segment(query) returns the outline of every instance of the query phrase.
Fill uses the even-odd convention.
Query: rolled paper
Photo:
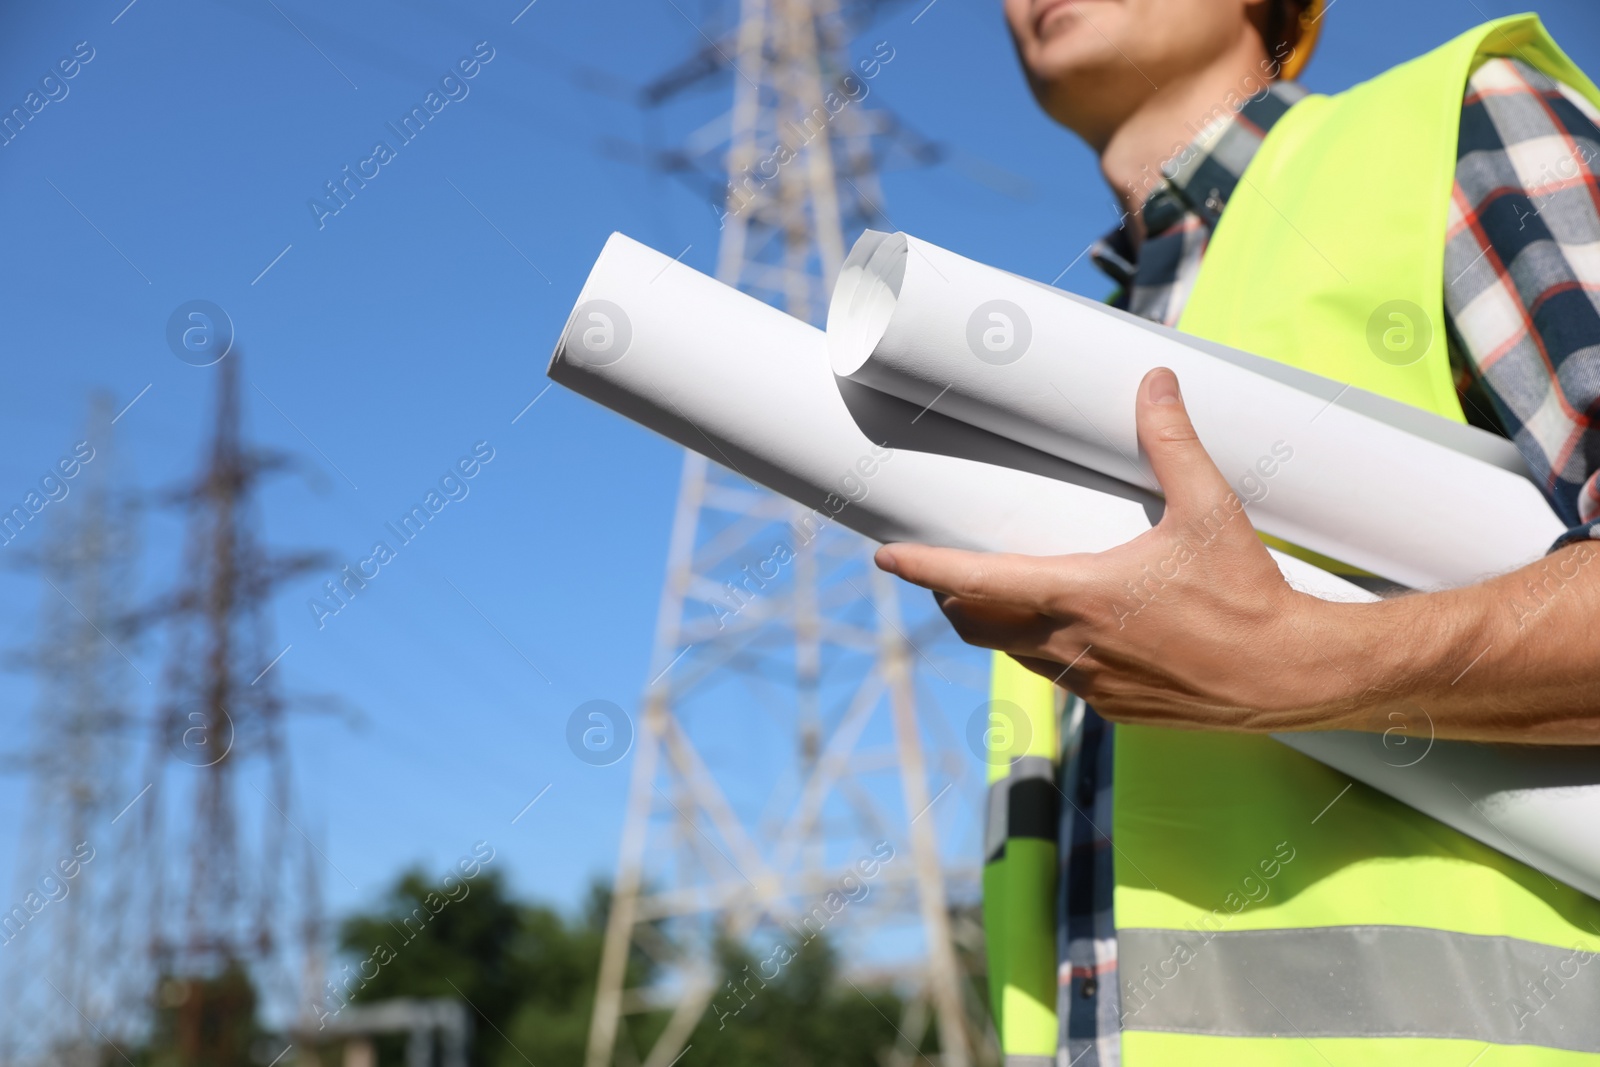
[[[867,232],[852,248],[830,303],[827,331],[832,368],[843,378],[1153,492],[1159,489],[1138,445],[1134,420],[1136,388],[1148,370],[1165,365],[1176,373],[1196,431],[1258,530],[1407,587],[1430,588],[1462,585],[1536,561],[1566,529],[1530,480],[1511,442],[1416,408],[1269,360],[1211,343],[979,263],[908,235]]]
[[[995,463],[1010,457],[1019,465],[1034,464],[1043,470],[1070,466],[930,412],[924,413],[872,390],[854,390],[849,404],[828,367],[825,336],[819,330],[626,237],[613,233],[588,277],[549,366],[550,378],[806,507],[821,521],[835,521],[879,542],[913,540],[983,550],[1002,542],[1033,554],[1103,550],[1124,542],[1150,526],[1141,503]],[[894,434],[896,425],[983,459],[908,450]],[[886,427],[875,440],[860,429],[850,405],[861,409],[863,423]]]
[[[620,234],[612,234],[588,277],[548,366],[551,379],[807,508],[801,527],[837,522],[878,542],[911,541],[969,549],[1045,555],[1103,551],[1146,531],[1160,511],[1152,493],[1083,464],[956,420],[934,409],[834,375],[824,333]],[[1427,753],[1419,761],[1376,734],[1318,732],[1282,735],[1276,739],[1588,894],[1600,897],[1600,763],[1592,749],[1551,750],[1414,739]],[[1274,551],[1272,555],[1293,585],[1328,600],[1375,600],[1372,594],[1301,560]],[[1132,411],[1133,389],[1092,401],[1098,419],[1114,402]]]

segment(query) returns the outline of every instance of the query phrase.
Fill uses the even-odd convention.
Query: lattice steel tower
[[[145,977],[128,920],[132,819],[118,817],[139,789],[127,772],[141,680],[124,652],[131,649],[127,627],[137,546],[135,505],[114,447],[111,400],[97,392],[82,439],[52,472],[54,503],[38,526],[4,533],[8,553],[37,568],[44,585],[37,640],[21,660],[39,679],[30,743],[15,762],[29,775],[30,796],[19,863],[20,882],[33,897],[28,907],[4,913],[0,942],[4,952],[5,1062],[42,1059],[71,1067],[98,1064],[108,1035],[124,1035],[140,1021]],[[48,900],[35,914],[30,904]]]
[[[586,1067],[610,1067],[627,1013],[672,1007],[667,1028],[643,1057],[644,1067],[669,1067],[725,983],[713,959],[715,939],[790,929],[876,840],[889,840],[897,852],[860,906],[831,925],[829,935],[858,937],[909,923],[914,953],[894,966],[860,969],[912,984],[897,1060],[909,1063],[932,1015],[946,1067],[987,1059],[953,943],[947,886],[950,876],[975,880],[975,870],[942,870],[935,828],[942,811],[929,785],[927,686],[921,676],[943,621],[926,636],[906,630],[893,582],[871,565],[868,541],[836,527],[807,542],[795,533],[800,509],[691,452],[685,455],[655,638],[651,681],[643,694],[616,880],[588,1046]],[[728,186],[722,205],[718,277],[818,325],[846,249],[844,234],[881,221],[876,152],[889,120],[861,104],[863,76],[846,58],[846,19],[830,0],[742,0],[737,27],[644,91],[645,103],[655,105],[716,72],[731,71],[735,98],[722,141],[690,144],[656,162],[680,173],[706,167]],[[743,729],[730,712],[786,731],[781,753],[745,751],[714,774],[703,755],[722,746],[716,732]],[[637,951],[659,962],[663,976],[649,988],[628,988],[629,959]],[[881,708],[889,722],[875,751],[862,747]],[[778,543],[793,549],[790,559],[771,552]]]
[[[293,801],[281,673],[268,612],[275,587],[323,562],[319,553],[269,553],[260,539],[259,491],[265,478],[292,465],[287,455],[251,446],[243,439],[239,395],[240,355],[234,351],[216,365],[217,385],[214,427],[199,475],[166,498],[188,514],[185,552],[174,592],[143,614],[146,621],[167,623],[167,662],[144,781],[152,786],[140,812],[151,896],[149,949],[155,970],[166,978],[158,1006],[170,1010],[169,1036],[184,1063],[230,1059],[229,1035],[245,1033],[256,990],[270,1005],[306,1008],[309,976],[316,971],[320,931],[319,860]]]

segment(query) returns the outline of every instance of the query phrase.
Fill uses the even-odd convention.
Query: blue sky
[[[297,453],[317,475],[277,480],[263,497],[264,537],[271,546],[320,548],[352,563],[480,440],[495,451],[470,488],[354,602],[319,631],[306,605],[324,575],[289,584],[275,605],[276,644],[294,646],[275,669],[289,693],[338,693],[365,722],[297,718],[290,729],[302,820],[336,868],[323,871],[330,911],[365,903],[407,861],[440,869],[486,838],[520,890],[567,905],[614,863],[628,764],[596,769],[574,759],[562,740],[568,712],[592,698],[632,708],[644,683],[680,461],[678,449],[559,388],[511,424],[543,387],[547,353],[606,234],[621,230],[706,271],[713,267],[717,223],[706,201],[602,147],[619,141],[664,143],[720,113],[730,89],[725,77],[657,116],[646,116],[614,89],[641,84],[696,48],[722,5],[646,0],[620,5],[568,0],[308,4],[302,0],[85,0],[68,4],[13,5],[0,38],[0,111],[16,106],[81,41],[94,51],[69,84],[0,154],[0,328],[7,401],[0,427],[0,499],[19,498],[81,435],[89,389],[100,386],[131,407],[118,424],[120,453],[140,486],[169,486],[197,464],[215,371],[178,361],[164,340],[169,315],[186,300],[209,299],[229,312],[244,359],[246,429],[257,442]],[[1078,254],[1116,218],[1088,151],[1037,113],[1018,74],[996,1],[939,0],[896,5],[852,47],[862,56],[886,39],[896,55],[873,84],[874,99],[948,151],[941,166],[891,169],[883,181],[891,224],[972,257],[1095,297],[1107,287]],[[1490,0],[1337,0],[1305,82],[1316,91],[1342,88],[1519,5]],[[308,203],[347,166],[356,167],[481,41],[493,56],[417,139],[403,146],[339,213],[319,219]],[[0,569],[0,647],[26,647],[46,588],[28,571]],[[1600,17],[1590,0],[1551,0],[1545,21],[1582,67],[1600,71]],[[183,531],[169,514],[146,521],[139,590],[150,596],[175,574]],[[7,740],[22,743],[34,703],[30,676],[0,674]],[[0,869],[10,869],[26,805],[19,780],[0,780]],[[746,723],[706,755],[726,771],[761,724]],[[952,816],[944,827],[951,851],[976,851],[976,819]],[[161,647],[131,653],[145,674],[159,679]],[[129,670],[128,686],[146,712],[154,692]],[[514,826],[509,820],[547,785],[550,792]]]

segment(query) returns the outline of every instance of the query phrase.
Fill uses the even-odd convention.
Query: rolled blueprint
[[[1152,367],[1174,369],[1199,436],[1240,497],[1255,528],[1408,587],[1459,586],[1537,560],[1566,529],[1524,472],[1511,442],[1430,413],[1265,359],[1198,339],[973,261],[905,234],[866,233],[852,248],[830,304],[827,330],[832,368],[840,376],[1149,490],[1158,488],[1135,437],[1136,386]]]
[[[1089,470],[871,389],[833,378],[824,333],[619,234],[613,234],[598,257],[557,344],[549,369],[550,378],[808,508],[819,524],[834,520],[877,541],[907,540],[978,550],[1049,554],[1103,550],[1145,531],[1151,523],[1150,497]],[[1398,768],[1377,735],[1329,732],[1285,735],[1277,739],[1583,891],[1600,898],[1600,761],[1584,749],[1561,753],[1561,773],[1553,778],[1547,751],[1435,741],[1419,764]],[[1300,588],[1328,599],[1371,600],[1373,595],[1302,561],[1273,553],[1284,573]]]
[[[1143,506],[1066,481],[1053,480],[971,459],[904,450],[887,434],[875,440],[862,433],[828,367],[824,336],[817,329],[619,234],[611,235],[583,288],[549,367],[550,378],[812,510],[820,521],[836,521],[879,542],[913,539],[978,550],[1005,543],[1024,553],[1048,554],[1067,550],[1100,551],[1124,542],[1150,526]],[[860,389],[864,421],[908,425],[917,412],[890,397]],[[952,438],[965,443],[990,436],[928,414],[913,429],[943,423]],[[995,438],[987,458],[1028,451]]]

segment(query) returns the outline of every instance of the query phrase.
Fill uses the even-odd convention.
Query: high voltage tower
[[[166,622],[167,660],[149,759],[141,780],[152,787],[142,806],[142,849],[148,864],[150,958],[162,980],[156,1009],[181,1062],[230,1062],[245,1054],[233,1042],[243,1039],[257,994],[279,1004],[298,1002],[303,1009],[321,976],[319,867],[294,802],[276,646],[269,620],[270,597],[278,585],[318,564],[319,557],[307,554],[271,555],[261,544],[258,493],[264,478],[289,466],[287,456],[248,446],[242,438],[239,396],[240,357],[236,351],[216,364],[217,396],[213,431],[199,476],[166,498],[187,513],[187,538],[175,592],[144,613],[145,620]]]
[[[125,1033],[137,1024],[147,989],[129,919],[127,886],[131,819],[118,818],[139,788],[127,773],[135,712],[130,698],[140,686],[135,669],[124,655],[136,544],[136,507],[123,486],[114,447],[110,400],[96,394],[82,439],[40,487],[54,503],[41,529],[26,528],[13,536],[28,539],[15,548],[44,580],[37,642],[24,657],[39,683],[29,744],[14,764],[28,775],[30,794],[19,859],[20,887],[4,911],[5,1016],[9,1021],[4,1061],[43,1059],[70,1067],[99,1067],[105,1034]]]
[[[620,1040],[635,1063],[627,1014],[672,1008],[666,1027],[642,1059],[644,1067],[669,1067],[709,1008],[720,1019],[759,993],[760,979],[718,973],[717,939],[782,940],[804,953],[805,935],[826,925],[828,938],[858,946],[879,939],[874,951],[844,954],[857,974],[910,989],[892,1062],[917,1063],[931,1022],[945,1067],[990,1061],[952,930],[950,883],[959,879],[964,900],[975,896],[976,864],[953,870],[941,865],[937,825],[969,796],[930,789],[930,764],[944,769],[957,745],[935,710],[931,689],[950,686],[927,655],[947,631],[940,619],[922,633],[902,619],[895,583],[871,566],[869,542],[839,527],[804,535],[803,510],[691,452],[685,454],[654,643],[652,679],[643,695],[618,865],[587,1052],[586,1067],[610,1067]],[[668,169],[692,170],[708,158],[728,185],[720,216],[719,279],[819,324],[846,249],[845,235],[882,220],[877,145],[893,121],[857,103],[863,76],[846,55],[848,17],[828,0],[742,0],[737,26],[643,92],[646,104],[657,105],[718,72],[731,72],[735,98],[721,138],[667,155]],[[861,899],[836,913],[820,904],[881,840],[895,850]],[[784,731],[783,753],[743,751],[715,772],[703,754],[763,730]],[[636,953],[655,961],[658,979],[645,987],[629,986]],[[913,947],[886,964],[882,938]]]

